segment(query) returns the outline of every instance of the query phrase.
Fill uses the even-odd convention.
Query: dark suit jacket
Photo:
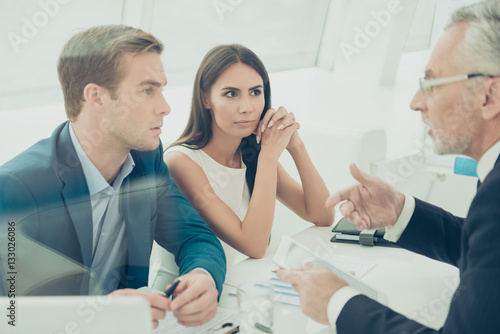
[[[6,235],[8,222],[15,222],[17,234],[29,237],[38,243],[80,265],[83,269],[77,288],[83,295],[88,293],[88,272],[92,259],[92,216],[89,192],[84,174],[69,134],[69,123],[65,122],[58,127],[50,138],[41,141],[0,167],[0,237]],[[161,143],[159,148],[151,152],[130,151],[136,166],[121,185],[120,205],[125,223],[128,246],[127,264],[119,287],[137,288],[148,284],[149,262],[153,239],[174,254],[182,275],[199,266],[211,273],[220,293],[226,272],[225,256],[220,243],[186,198],[182,195],[174,183],[163,160]],[[23,258],[36,257],[36,254],[23,254],[22,244],[17,244],[16,255]],[[18,276],[37,275],[36,272],[26,272],[28,267]],[[4,240],[0,251],[6,258]],[[46,267],[50,269],[51,264],[47,262]]]
[[[500,164],[498,159],[494,168],[488,175],[479,188],[465,219],[457,217],[435,206],[416,200],[415,211],[407,227],[397,243],[407,249],[458,267],[460,272],[460,283],[453,296],[448,316],[443,327],[436,331],[411,320],[364,296],[356,296],[346,304],[337,320],[337,332],[353,334],[360,333],[380,334],[397,333],[500,333],[500,251],[498,238],[500,237]]]

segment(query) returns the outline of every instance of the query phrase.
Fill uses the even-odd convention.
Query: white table
[[[329,242],[332,236],[331,227],[310,227],[296,234],[292,238],[320,256],[333,255],[356,257],[376,262],[376,266],[361,279],[387,296],[388,306],[400,313],[433,328],[438,328],[443,325],[448,312],[449,304],[458,283],[458,269],[454,267],[402,249],[385,247],[369,247],[351,244],[335,243]],[[228,291],[242,283],[256,278],[270,268],[277,245],[272,245],[263,259],[248,259],[236,265],[228,271],[220,303],[222,307],[236,308],[236,299],[233,295],[229,295]],[[334,333],[333,329],[325,327],[307,318],[301,311],[299,307],[277,303],[275,307],[275,333]]]

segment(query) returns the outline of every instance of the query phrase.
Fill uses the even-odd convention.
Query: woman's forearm
[[[303,193],[303,199],[305,216],[304,219],[313,223],[322,226],[333,224],[334,214],[333,210],[326,208],[325,203],[329,196],[329,192],[323,180],[312,161],[303,142],[293,148],[289,148],[289,152],[293,159],[298,170],[302,185]]]
[[[253,192],[247,213],[242,223],[242,232],[244,236],[242,240],[244,253],[249,256],[258,258],[264,256],[267,248],[271,231],[274,216],[276,199],[278,158],[265,152],[261,152],[259,156]]]

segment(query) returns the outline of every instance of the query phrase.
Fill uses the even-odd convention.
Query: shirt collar
[[[92,196],[102,191],[111,187],[99,171],[91,161],[83,149],[74,131],[71,122],[69,126],[70,137],[76,152],[81,163],[88,187],[90,196]],[[113,188],[116,192],[120,187],[124,178],[128,176],[135,166],[134,161],[130,153],[129,153],[117,176],[113,182]]]
[[[480,181],[483,182],[484,180],[494,167],[497,160],[500,154],[500,141],[496,142],[491,148],[486,151],[480,159],[477,166],[476,170]]]

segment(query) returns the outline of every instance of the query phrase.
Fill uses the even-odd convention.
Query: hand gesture
[[[326,207],[333,207],[342,201],[347,201],[340,206],[340,210],[343,216],[355,225],[359,230],[366,229],[377,229],[388,226],[393,226],[397,221],[404,206],[405,196],[394,188],[377,177],[365,173],[358,169],[358,168],[353,162],[350,166],[351,175],[360,183],[348,188],[338,191],[329,197],[326,202]]]

